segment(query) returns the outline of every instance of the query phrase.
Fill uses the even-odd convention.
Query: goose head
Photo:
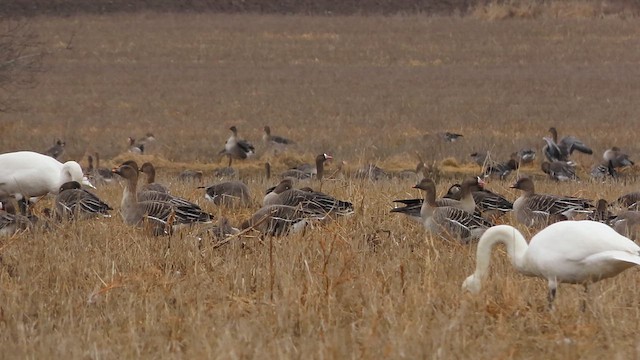
[[[76,181],[70,181],[62,184],[59,190],[60,193],[66,190],[75,189],[80,189],[81,187],[80,183]]]
[[[289,190],[293,188],[293,182],[291,178],[285,178],[271,191],[277,194],[280,194],[287,190]]]
[[[269,126],[264,126],[264,131],[267,136],[270,136],[271,135],[271,131]]]
[[[533,181],[529,178],[527,177],[523,177],[519,179],[509,188],[511,188],[518,189],[523,191],[526,193],[530,194],[534,193],[534,189],[535,190]]]

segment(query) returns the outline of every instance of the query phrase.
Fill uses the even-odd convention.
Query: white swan
[[[74,161],[69,161],[63,164],[51,157],[39,153],[28,151],[15,152],[0,154],[0,191],[14,196],[19,200],[23,198],[36,197],[45,195],[49,193],[58,194],[61,185],[69,181],[76,181],[87,186],[93,187],[89,181],[83,175],[82,169],[78,163]]]
[[[462,287],[473,293],[478,293],[481,288],[481,281],[486,276],[490,261],[491,250],[495,244],[504,243],[512,264],[520,273],[529,276],[537,276],[548,280],[550,304],[554,300],[558,283],[587,284],[615,276],[627,268],[640,264],[640,246],[602,223],[586,220],[582,221],[564,221],[552,224],[535,235],[528,244],[522,234],[516,229],[508,225],[495,226],[487,230],[480,239],[477,249],[477,262],[475,272],[464,281]]]

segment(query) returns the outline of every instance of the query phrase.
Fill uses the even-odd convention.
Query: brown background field
[[[637,160],[640,148],[637,138],[640,90],[640,24],[623,16],[492,21],[487,16],[449,17],[403,16],[339,17],[139,13],[102,16],[83,15],[65,18],[34,17],[29,22],[49,53],[37,87],[13,93],[12,111],[0,113],[1,152],[23,149],[45,150],[57,137],[67,141],[66,158],[86,162],[86,155],[98,151],[109,167],[126,158],[126,138],[152,131],[158,139],[147,158],[159,164],[160,183],[171,184],[173,192],[196,201],[216,215],[227,215],[235,225],[256,209],[266,182],[259,171],[269,159],[277,172],[296,160],[310,161],[318,152],[331,152],[336,158],[329,171],[343,160],[350,171],[370,161],[393,171],[414,167],[417,151],[426,161],[438,163],[455,181],[480,169],[468,163],[471,151],[490,149],[500,161],[521,147],[540,147],[549,125],[580,138],[595,149],[595,156],[578,155],[583,182],[560,185],[539,179],[538,187],[544,192],[612,198],[638,188],[633,175],[614,183],[591,182],[585,173],[608,146],[619,145]],[[262,241],[252,236],[216,249],[207,238],[199,248],[190,230],[168,239],[151,238],[123,225],[119,217],[62,225],[52,233],[22,234],[0,242],[0,352],[11,357],[131,358],[135,357],[310,358],[637,358],[640,322],[637,269],[591,287],[587,312],[580,312],[581,288],[562,285],[555,313],[546,311],[546,282],[514,275],[501,250],[495,258],[494,272],[479,297],[462,293],[460,283],[474,268],[474,247],[443,243],[404,218],[388,214],[392,199],[419,195],[411,190],[412,180],[368,182],[340,176],[313,186],[356,204],[356,215],[297,236]],[[202,190],[176,182],[175,174],[182,168],[206,169],[206,183],[216,182],[210,170],[224,164],[217,156],[233,124],[258,147],[258,157],[237,166],[241,177],[249,183],[257,204],[250,209],[220,209],[202,200]],[[263,125],[300,143],[297,149],[277,158],[266,155],[259,141]],[[97,193],[115,207],[120,204],[120,186],[99,187]],[[443,143],[435,134],[446,130],[464,133],[462,142]],[[492,182],[489,187],[513,199],[518,195],[508,189],[511,179]],[[521,172],[538,174],[539,162]]]

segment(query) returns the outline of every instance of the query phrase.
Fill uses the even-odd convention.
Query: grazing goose
[[[86,177],[84,177],[81,167],[76,161],[69,161],[63,164],[49,156],[29,151],[20,151],[10,153],[0,154],[0,191],[19,200],[26,198],[43,196],[49,193],[57,194],[62,184],[69,181],[76,181],[86,186],[93,187]]]
[[[217,224],[206,227],[200,230],[196,236],[200,239],[201,241],[203,237],[213,238],[219,241],[225,240],[228,237],[239,233],[241,231],[237,228],[233,227],[230,223],[228,218],[224,217],[220,217]]]
[[[566,136],[558,142],[558,136],[556,128],[552,126],[549,130],[552,136],[552,138],[544,137],[546,144],[543,148],[543,151],[545,155],[550,162],[557,161],[568,161],[569,156],[576,150],[586,154],[593,154],[592,150],[582,142],[573,136]]]
[[[534,236],[528,244],[523,235],[514,227],[507,225],[496,226],[486,231],[478,243],[476,271],[464,281],[462,287],[472,293],[478,293],[487,274],[490,263],[492,247],[500,243],[504,244],[512,264],[517,271],[527,276],[544,278],[548,281],[549,289],[548,299],[550,307],[555,298],[559,283],[582,284],[586,288],[588,284],[615,276],[630,267],[640,264],[640,247],[632,241],[617,233],[607,225],[600,223],[587,220],[583,221],[566,221],[550,225]]]
[[[503,180],[510,175],[512,171],[516,170],[520,167],[518,163],[515,159],[511,159],[504,163],[495,164],[491,164],[487,165],[483,173],[483,177],[496,177]]]
[[[474,152],[470,154],[470,156],[474,162],[475,163],[480,166],[484,166],[488,159],[489,155],[487,152]]]
[[[453,142],[457,141],[464,136],[461,134],[449,132],[448,131],[446,132],[438,133],[439,137],[443,139],[446,142]]]
[[[232,161],[234,159],[241,159],[243,160],[254,155],[256,150],[252,144],[245,140],[239,139],[237,134],[238,132],[236,126],[232,126],[228,129],[233,133],[226,142],[224,148],[220,153],[221,154],[228,156],[229,160],[228,167],[231,167]]]
[[[612,228],[620,234],[631,239],[635,241],[637,238],[637,230],[640,225],[640,211],[623,211],[623,212],[614,217],[610,220],[610,224]]]
[[[145,184],[141,187],[141,191],[149,190],[166,193],[170,193],[169,189],[165,186],[161,184],[155,182],[155,177],[156,173],[155,168],[150,162],[146,162],[141,165],[139,171],[146,175],[146,180]]]
[[[494,225],[481,217],[474,216],[473,214],[455,207],[445,206],[440,207],[436,202],[436,192],[435,183],[430,179],[424,179],[419,183],[413,187],[424,191],[425,196],[420,213],[425,229],[438,235],[446,237],[453,237],[465,243],[478,238],[485,230]]]
[[[10,236],[21,230],[31,229],[34,223],[34,219],[27,216],[21,215],[16,213],[16,209],[11,200],[11,199],[3,196],[0,200],[0,236]]]
[[[126,180],[121,204],[121,214],[126,224],[136,226],[143,226],[145,222],[148,222],[154,235],[160,235],[170,233],[174,225],[187,224],[198,222],[210,222],[213,216],[204,212],[198,207],[175,205],[167,201],[158,201],[150,200],[140,201],[138,198],[137,188],[138,170],[128,165],[122,165],[118,168],[112,171],[121,176]],[[162,196],[167,194],[154,192]],[[149,191],[145,193],[154,193]]]
[[[322,180],[324,172],[324,163],[329,160],[333,159],[333,156],[323,153],[316,156],[315,163],[315,167],[307,164],[304,164],[296,168],[290,169],[285,171],[280,174],[281,178],[286,178],[307,179],[311,178],[315,175],[318,180]]]
[[[62,141],[58,139],[53,146],[46,150],[43,154],[51,157],[55,159],[59,159],[63,154],[65,150],[65,142]]]
[[[297,233],[301,231],[312,222],[326,219],[327,214],[323,212],[301,206],[296,206],[282,205],[278,204],[265,206],[260,209],[240,225],[242,230],[252,227],[263,234],[271,236],[282,236],[291,233]]]
[[[177,178],[181,181],[186,182],[190,181],[195,182],[202,182],[203,178],[203,173],[202,171],[192,170],[185,170],[181,172],[180,172]]]
[[[629,159],[629,155],[622,152],[620,148],[614,146],[614,147],[606,150],[603,155],[603,160],[614,168],[621,168],[635,165],[634,162]]]
[[[94,157],[88,154],[88,167],[87,172],[94,180],[98,184],[103,184],[110,183],[114,181],[114,175],[111,170],[106,168],[100,167],[100,160],[99,155],[96,151],[95,156],[95,168],[94,165]]]
[[[518,151],[513,158],[517,158],[519,160],[520,164],[527,164],[531,163],[535,160],[536,156],[536,151],[535,149],[527,148],[523,148]]]
[[[473,193],[474,186],[479,186],[485,182],[478,178],[464,180],[463,185],[455,184],[451,186],[448,193],[445,197],[436,200],[436,206],[441,207],[448,206],[458,208],[470,213],[475,213],[476,205]],[[425,200],[421,198],[419,199],[413,199],[395,200],[392,202],[404,204],[404,207],[396,207],[390,211],[405,214],[415,221],[424,222],[420,214]],[[422,179],[414,188],[423,189],[419,186],[423,183],[434,182],[430,179]]]
[[[76,181],[63,183],[55,200],[55,211],[58,219],[81,219],[94,218],[97,216],[110,217],[109,211],[113,209],[107,204],[101,200],[94,194],[86,190],[81,189],[81,185]]]
[[[550,179],[561,182],[573,180],[578,180],[578,177],[576,175],[576,164],[571,161],[566,162],[562,161],[556,161],[552,162],[544,161],[541,165],[542,171],[548,175]]]
[[[640,192],[633,192],[626,194],[619,197],[616,201],[617,204],[626,208],[626,209],[633,210],[640,210]]]
[[[390,178],[389,174],[382,169],[377,166],[373,164],[367,164],[366,166],[357,170],[355,174],[355,178],[360,179],[366,179],[376,181]]]
[[[229,206],[237,204],[242,206],[246,206],[250,205],[251,199],[250,191],[247,185],[241,181],[228,181],[205,187],[198,187],[205,189],[205,198],[217,205],[225,205]]]
[[[263,201],[263,206],[274,205],[301,206],[306,209],[318,212],[325,214],[343,216],[353,214],[354,210],[352,203],[336,199],[324,193],[294,189],[292,179],[288,178],[282,180],[273,190],[266,195]]]
[[[551,222],[562,220],[571,219],[578,213],[591,213],[592,211],[587,209],[594,207],[589,200],[571,197],[561,197],[553,195],[541,194],[536,194],[533,180],[526,177],[521,177],[516,183],[511,186],[511,188],[522,190],[523,194],[513,203],[513,211],[517,221],[528,227],[545,227]]]
[[[609,177],[614,179],[618,177],[618,174],[613,165],[613,162],[611,160],[595,165],[591,170],[590,174],[593,179],[603,180]]]

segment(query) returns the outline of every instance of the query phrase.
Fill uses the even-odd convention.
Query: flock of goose
[[[443,198],[437,198],[435,182],[424,175],[414,187],[424,192],[424,198],[396,200],[403,205],[392,208],[390,212],[403,214],[421,223],[429,233],[447,239],[456,239],[465,243],[478,240],[476,272],[464,281],[463,287],[472,292],[478,292],[488,269],[491,249],[496,243],[504,243],[516,269],[526,275],[546,278],[549,284],[549,301],[554,299],[558,282],[586,284],[616,275],[625,269],[640,263],[640,248],[629,237],[634,238],[636,226],[640,224],[640,192],[623,195],[613,204],[623,209],[616,214],[611,214],[611,206],[602,198],[594,205],[591,199],[536,193],[533,179],[522,175],[511,187],[523,193],[513,202],[487,189],[483,179],[494,174],[504,179],[504,173],[534,159],[535,151],[523,148],[504,164],[493,163],[481,153],[471,154],[474,159],[483,165],[482,177],[472,177],[452,186]],[[94,188],[89,179],[101,184],[110,182],[115,174],[125,181],[119,212],[127,225],[145,228],[155,235],[170,234],[180,227],[196,223],[213,223],[214,217],[195,203],[171,194],[168,188],[155,182],[155,169],[150,162],[139,167],[135,161],[127,161],[113,169],[99,168],[99,157],[89,159],[89,170],[85,173],[76,161],[62,163],[54,159],[64,152],[64,142],[58,140],[54,146],[43,154],[27,151],[0,154],[0,234],[9,234],[33,226],[34,218],[29,211],[30,200],[50,194],[56,195],[55,205],[50,216],[58,220],[73,220],[108,216],[113,209],[85,187]],[[327,154],[318,154],[315,164],[290,169],[281,174],[282,180],[267,191],[261,208],[234,229],[225,218],[206,230],[217,237],[231,236],[247,229],[254,229],[271,236],[281,236],[304,228],[311,224],[354,214],[353,204],[307,187],[295,189],[293,179],[322,179],[324,163],[333,158]],[[571,135],[558,140],[556,128],[550,128],[551,137],[544,137],[545,145],[542,151],[548,161],[542,162],[542,170],[557,181],[576,179],[574,167],[570,157],[574,151],[591,154],[593,150]],[[205,198],[217,205],[236,206],[249,206],[251,199],[249,188],[241,181],[226,181],[203,188]],[[247,159],[256,152],[251,143],[238,137],[238,128],[231,126],[231,134],[220,154],[229,157],[228,169],[234,159]],[[616,176],[615,170],[634,164],[619,148],[610,148],[603,156],[604,173],[599,170],[591,175]],[[528,243],[522,234],[512,226],[493,224],[508,211],[523,226],[540,230]],[[266,125],[263,138],[264,143],[276,151],[282,151],[296,142],[273,134]],[[151,133],[139,144],[131,137],[129,151],[139,153],[144,152],[144,144],[156,140]],[[446,133],[445,141],[455,141],[463,135]],[[193,172],[180,177],[202,177],[202,172]],[[141,172],[146,178],[142,186],[138,184]],[[266,169],[270,175],[270,166],[267,162]]]

